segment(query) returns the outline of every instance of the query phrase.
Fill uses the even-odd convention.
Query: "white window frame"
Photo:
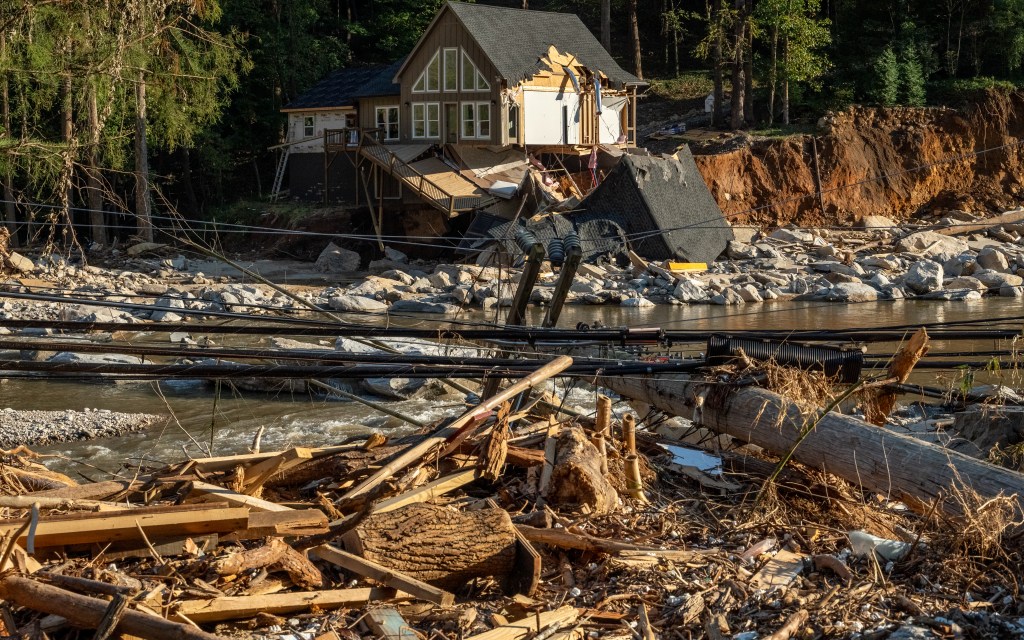
[[[459,87],[460,77],[459,62],[460,48],[457,47],[453,48],[446,48],[442,49],[442,86],[444,92],[457,92]],[[448,80],[449,60],[448,56],[450,52],[455,55],[451,65],[454,69],[454,73],[453,84],[449,87]]]
[[[412,129],[412,133],[411,137],[415,139],[440,139],[440,102],[417,102],[411,104]],[[417,135],[417,125],[422,123],[423,131],[422,135]],[[419,109],[420,114],[416,115]]]
[[[412,93],[435,93],[439,91],[442,83],[443,75],[443,71],[440,56],[441,52],[439,48],[434,54],[418,78],[412,89]],[[434,86],[430,84],[430,69],[436,62],[438,70],[437,82]]]
[[[401,119],[399,105],[384,105],[375,107],[375,121],[377,128],[383,130],[382,140],[387,141],[395,141],[400,139],[400,125]],[[388,117],[388,112],[393,109],[396,116],[395,122],[391,123]],[[394,137],[390,136],[392,123],[394,126]],[[384,119],[381,118],[381,112],[384,112]]]
[[[316,129],[316,116],[314,115],[303,116],[302,122],[303,130],[303,138],[306,139],[314,137]]]
[[[463,48],[461,51],[459,80],[461,88],[463,92],[470,92],[489,91],[491,87],[482,74],[477,66]],[[467,83],[465,78],[467,64],[472,71],[473,83]],[[467,84],[472,84],[472,86],[467,86]]]
[[[491,139],[491,125],[493,118],[493,110],[490,101],[467,101],[460,103],[460,137],[464,139],[487,140]],[[480,107],[486,107],[488,114],[486,121],[488,131],[484,135],[481,130],[481,123],[484,122],[480,117]],[[473,135],[466,135],[466,130],[467,124],[471,124]],[[467,118],[466,106],[470,108],[470,117]]]

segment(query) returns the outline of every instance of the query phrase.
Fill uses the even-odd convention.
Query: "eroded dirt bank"
[[[716,155],[696,156],[697,164],[714,196],[733,224],[749,222],[769,226],[793,223],[803,226],[855,223],[865,215],[885,215],[902,220],[920,211],[957,209],[973,211],[1008,209],[1024,200],[1024,148],[1020,145],[1024,129],[1024,93],[1004,94],[989,92],[973,105],[960,109],[871,108],[855,107],[822,118],[822,135],[757,141],[746,147]],[[814,157],[816,144],[822,195],[819,203]]]

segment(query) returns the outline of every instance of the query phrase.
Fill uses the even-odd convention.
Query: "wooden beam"
[[[312,553],[321,559],[362,577],[369,578],[377,582],[404,592],[423,600],[444,606],[449,606],[454,604],[455,599],[453,594],[412,577],[379,564],[347,552],[331,545],[322,545],[311,549]]]
[[[214,506],[197,509],[193,507],[169,507],[153,509],[139,509],[128,513],[116,512],[109,514],[90,514],[49,518],[41,518],[35,532],[35,547],[47,547],[141,539],[140,528],[150,539],[188,534],[222,533],[246,529],[249,522],[248,509]],[[11,534],[20,528],[22,521],[0,521],[0,537]],[[27,536],[27,531],[18,538],[22,543]]]
[[[221,597],[203,600],[189,600],[180,602],[171,619],[187,619],[199,623],[215,622],[252,617],[259,613],[284,614],[305,611],[313,608],[325,610],[366,605],[371,602],[409,599],[407,594],[396,593],[392,590],[368,588],[348,589],[246,596]]]
[[[570,606],[564,606],[558,609],[528,616],[518,621],[498,627],[489,631],[471,636],[465,640],[522,640],[528,636],[533,636],[553,625],[564,625],[576,621],[580,615],[580,610]]]
[[[74,626],[85,628],[97,628],[103,620],[109,605],[109,601],[77,594],[27,578],[18,576],[8,576],[0,579],[0,598],[33,610],[61,616]],[[193,626],[126,609],[115,628],[119,633],[154,640],[218,640],[219,636],[205,632]]]
[[[757,445],[778,454],[792,453],[793,459],[812,468],[839,476],[854,484],[908,503],[931,504],[941,496],[948,496],[950,486],[962,484],[976,492],[986,501],[1000,495],[1012,496],[1017,518],[1024,515],[1024,474],[1005,468],[887,429],[881,429],[862,420],[833,412],[821,417],[813,429],[800,441],[806,420],[798,405],[780,395],[761,388],[744,387],[708,396],[703,406],[703,423],[710,429]],[[653,377],[602,377],[596,383],[627,397],[645,402],[674,415],[692,415],[697,398],[708,386],[703,380],[676,375]],[[942,500],[942,511],[956,516],[963,515],[956,501]]]
[[[227,456],[204,458],[193,460],[191,468],[203,473],[210,473],[229,470],[239,466],[249,466],[282,455],[284,451],[250,454],[242,454]],[[308,449],[314,459],[359,448],[360,444],[352,444]]]
[[[479,469],[471,468],[461,470],[440,478],[404,493],[382,501],[373,507],[372,513],[381,513],[394,510],[414,503],[425,502],[455,490],[472,482],[480,477]]]
[[[543,529],[520,524],[516,526],[517,530],[528,540],[533,543],[540,543],[559,548],[580,550],[600,553],[615,554],[622,552],[631,552],[640,551],[656,555],[661,554],[671,554],[674,560],[699,560],[714,551],[680,550],[664,550],[657,547],[639,545],[619,541],[600,538],[584,534],[572,533],[563,529]]]
[[[324,533],[328,532],[328,523],[326,515],[318,509],[254,512],[249,514],[248,526],[222,537],[223,542],[257,539],[272,536],[303,536]]]
[[[245,507],[254,512],[277,512],[292,511],[291,508],[252,496],[241,494],[214,484],[198,481],[193,481],[188,498],[197,502],[224,502],[234,507]]]
[[[255,464],[245,469],[244,479],[242,482],[241,493],[252,495],[259,491],[265,482],[269,480],[272,476],[309,461],[313,458],[312,451],[307,448],[296,447],[273,457]]]

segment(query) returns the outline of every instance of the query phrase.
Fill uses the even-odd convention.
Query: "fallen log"
[[[1024,515],[1024,475],[906,435],[880,428],[853,417],[832,412],[822,416],[792,454],[793,459],[813,468],[837,475],[852,483],[915,505],[927,504],[949,493],[950,486],[962,484],[987,499],[1001,495],[1016,495],[1014,502],[1018,517]],[[750,387],[726,388],[715,384],[702,406],[703,424],[714,431],[727,434],[779,454],[789,453],[800,438],[805,419],[797,405],[779,394],[763,389]],[[654,377],[602,377],[597,383],[624,396],[645,402],[674,415],[689,416],[693,414],[697,396],[709,388],[703,381],[683,376]],[[962,515],[960,504],[944,499],[940,507],[948,514]]]
[[[54,586],[43,584],[31,579],[17,576],[8,576],[0,580],[0,599],[37,611],[61,616],[74,626],[82,628],[98,628],[107,613],[109,601],[72,593]],[[219,636],[205,632],[195,627],[127,609],[122,614],[115,628],[119,633],[154,640],[218,640]]]
[[[514,570],[516,555],[516,534],[508,513],[500,509],[482,509],[474,511],[458,512],[448,508],[424,504],[413,504],[397,510],[373,514],[353,530],[344,534],[343,539],[346,551],[435,586],[450,590],[459,588],[474,578],[494,576],[503,584]]]
[[[619,500],[617,492],[608,479],[601,471],[601,459],[599,451],[588,439],[581,428],[575,427],[562,430],[557,439],[557,453],[545,499],[552,504],[568,504],[585,505],[597,514],[608,513],[617,507]]]

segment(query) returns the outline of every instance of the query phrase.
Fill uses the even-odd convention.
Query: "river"
[[[263,450],[324,445],[376,429],[394,433],[406,429],[399,420],[379,414],[359,403],[328,400],[303,394],[240,392],[222,384],[218,397],[211,385],[187,381],[161,382],[159,395],[151,383],[94,384],[90,383],[10,380],[0,386],[2,404],[15,409],[104,409],[175,416],[164,425],[135,435],[39,447],[38,452],[61,457],[51,466],[99,480],[104,472],[137,465],[142,460],[152,464],[173,462],[189,455],[200,456],[199,443],[219,456],[246,451],[259,427],[264,427]],[[641,308],[571,305],[564,309],[558,326],[571,328],[581,321],[592,324],[597,320],[605,326],[657,326],[669,329],[721,331],[748,329],[840,329],[985,319],[993,321],[979,326],[1020,326],[1020,321],[999,323],[998,319],[1022,314],[1020,302],[1006,298],[988,298],[973,302],[896,301],[845,305],[825,303],[783,301],[752,305],[726,307],[710,305],[664,306]],[[461,395],[454,393],[438,398],[390,403],[393,408],[427,421],[456,414],[463,408]],[[945,386],[958,377],[956,372],[923,371],[914,375],[917,383]],[[989,350],[1008,346],[982,342],[956,342],[956,351]],[[576,388],[569,400],[589,409],[593,404],[588,392]],[[480,322],[494,319],[477,310],[459,320]],[[404,320],[403,325],[436,326],[437,317],[414,321]],[[544,309],[531,309],[529,320],[539,325]],[[891,352],[895,345],[874,345],[876,352]],[[996,381],[991,374],[982,374],[975,382]],[[166,340],[166,334],[150,334],[148,340]],[[935,343],[932,351],[948,349],[949,345]]]

